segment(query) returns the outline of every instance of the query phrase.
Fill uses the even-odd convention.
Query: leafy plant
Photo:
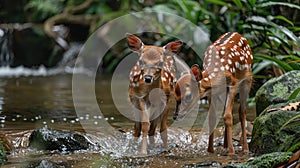
[[[30,0],[25,6],[25,10],[33,21],[41,22],[52,16],[59,13],[63,11],[64,7],[64,5],[63,1],[59,0]]]
[[[300,55],[299,48],[300,44],[299,33],[300,28],[298,23],[288,17],[290,13],[298,13],[300,6],[292,3],[275,1],[255,0],[235,0],[231,1],[215,0],[202,0],[198,1],[190,0],[178,0],[167,3],[156,5],[151,8],[155,10],[165,11],[179,15],[202,27],[205,31],[210,33],[212,42],[222,34],[229,31],[237,31],[244,35],[248,40],[253,50],[254,56],[253,71],[254,77],[263,78],[267,78],[274,75],[273,68],[278,69],[284,73],[293,70],[300,70]],[[282,12],[282,10],[287,10],[289,11]]]

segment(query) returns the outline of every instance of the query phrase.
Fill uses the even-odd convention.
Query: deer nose
[[[173,120],[177,120],[178,116],[178,114],[174,114],[173,116]]]
[[[149,75],[145,75],[144,78],[144,82],[149,84],[152,83],[153,77]]]

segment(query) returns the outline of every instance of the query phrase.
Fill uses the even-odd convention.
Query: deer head
[[[179,120],[183,118],[189,111],[193,109],[199,99],[199,85],[198,81],[202,80],[201,79],[201,72],[198,65],[196,64],[191,67],[191,73],[183,74],[178,80],[176,84],[174,94],[176,102],[176,107],[173,118],[175,120]]]
[[[139,54],[139,58],[138,62],[136,66],[139,66],[133,68],[134,72],[131,73],[136,74],[140,74],[142,79],[145,84],[150,85],[152,84],[154,80],[158,79],[160,76],[161,71],[163,67],[166,56],[170,54],[171,53],[177,53],[182,45],[182,42],[180,41],[171,42],[166,45],[163,47],[144,45],[142,41],[137,37],[131,34],[126,33],[127,39],[127,43],[129,48],[133,51]]]

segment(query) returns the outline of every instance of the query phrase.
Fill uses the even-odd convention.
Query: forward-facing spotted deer
[[[127,42],[130,49],[139,54],[139,59],[130,71],[130,81],[128,94],[134,110],[134,114],[136,119],[134,129],[134,137],[137,138],[142,134],[142,141],[141,154],[147,154],[147,136],[149,135],[150,144],[153,145],[154,141],[155,130],[159,120],[161,120],[160,127],[160,135],[163,141],[164,147],[167,148],[167,119],[169,107],[168,106],[170,96],[173,92],[176,79],[176,75],[173,57],[174,53],[178,52],[183,42],[179,41],[171,42],[163,47],[144,45],[142,41],[137,37],[127,33]]]
[[[244,151],[249,151],[248,147],[246,133],[246,100],[251,87],[252,81],[251,65],[253,58],[251,49],[246,39],[236,32],[230,32],[223,35],[207,48],[203,64],[203,71],[201,72],[198,66],[193,66],[191,70],[197,80],[199,87],[199,93],[200,99],[207,96],[209,103],[209,131],[210,133],[208,147],[208,152],[214,152],[213,146],[214,132],[216,124],[216,113],[214,105],[215,102],[211,101],[212,96],[217,96],[222,94],[222,90],[218,90],[217,88],[224,84],[225,86],[226,97],[223,117],[225,125],[224,148],[228,148],[228,154],[234,154],[235,152],[232,141],[232,126],[233,122],[232,117],[232,110],[237,89],[239,88],[240,107],[239,108],[239,118],[242,130],[242,136],[240,142],[242,145]],[[189,95],[181,89],[181,94],[177,91],[181,87],[176,87],[183,83],[189,83],[188,80],[179,79],[175,88],[175,98],[178,104],[182,97],[182,95]],[[182,115],[186,114],[185,108],[178,106],[174,115],[174,119],[182,118]],[[225,82],[220,79],[226,79]],[[211,91],[217,89],[213,92]]]

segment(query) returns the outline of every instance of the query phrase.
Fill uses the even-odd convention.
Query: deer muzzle
[[[147,84],[151,84],[153,81],[153,77],[150,75],[144,75],[144,82]]]

